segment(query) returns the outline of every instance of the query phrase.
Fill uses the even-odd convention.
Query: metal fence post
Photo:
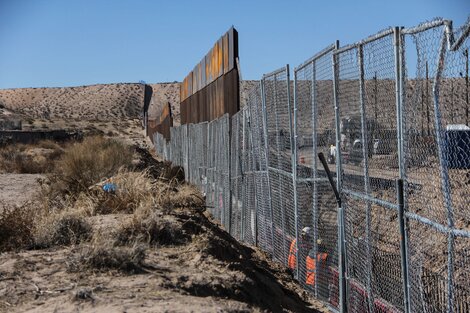
[[[339,305],[340,313],[347,313],[346,276],[346,258],[344,226],[344,221],[343,204],[338,206],[338,256],[339,260],[338,264],[339,278]],[[339,64],[338,57],[334,52],[332,56],[333,72],[333,94],[335,110],[336,146],[336,171],[337,179],[336,183],[338,192],[341,193],[342,187],[342,172],[341,161],[340,144],[341,140],[340,133],[340,119],[339,96],[338,88],[339,78]],[[339,47],[339,41],[336,41],[335,46],[336,51]]]
[[[286,241],[285,218],[285,204],[283,204],[284,200],[282,196],[283,195],[282,180],[281,175],[277,174],[279,175],[279,185],[281,189],[280,195],[279,199],[281,203],[280,208],[281,212],[282,234],[282,248],[284,264],[287,262],[288,256],[286,252]],[[277,74],[274,74],[274,79],[273,77],[274,85],[273,94],[275,110],[276,139],[277,151],[279,152],[281,149],[279,125],[278,120],[277,109],[278,105],[277,80]],[[280,169],[281,167],[281,162],[278,154],[277,159],[277,168]],[[290,111],[289,114],[290,117]]]
[[[297,76],[294,70],[294,101],[293,120],[293,124],[292,121],[291,114],[290,85],[290,71],[288,63],[286,66],[287,76],[287,93],[288,101],[289,123],[290,130],[291,136],[291,151],[292,173],[293,188],[294,198],[294,217],[296,245],[296,266],[297,278],[300,279],[299,272],[299,253],[298,220],[298,210],[297,187],[297,122],[297,117],[296,94]]]
[[[359,43],[358,48],[359,83],[360,109],[361,118],[362,148],[362,152],[364,160],[364,166],[363,170],[364,178],[364,191],[367,196],[370,196],[369,172],[368,163],[368,157],[369,153],[367,120],[365,108],[365,95],[364,68],[363,45]],[[367,286],[366,286],[369,299],[368,303],[370,312],[373,312],[374,296],[372,292],[371,282],[372,268],[371,237],[371,205],[369,201],[366,201],[365,205],[366,209],[366,226],[365,233],[366,240],[367,272]]]
[[[312,131],[313,147],[312,151],[313,157],[313,213],[312,215],[314,228],[313,233],[314,240],[313,241],[313,245],[314,255],[317,256],[318,254],[318,246],[317,242],[318,238],[318,200],[317,163],[317,114],[316,91],[316,61],[312,61],[312,83],[311,87],[312,123]],[[315,296],[318,296],[318,281],[316,278],[314,287],[315,291]],[[315,271],[314,273],[315,277],[318,277],[317,266],[315,266]]]
[[[406,244],[405,226],[404,203],[404,184],[403,179],[397,179],[398,207],[398,217],[399,221],[400,241],[401,262],[402,272],[404,299],[404,304],[405,312],[408,313],[410,312],[409,304],[408,283],[407,253]]]
[[[403,67],[404,65],[404,41],[401,34],[401,28],[395,26],[394,31],[395,57],[395,75],[396,105],[397,122],[399,179],[397,185],[397,193],[398,199],[400,240],[401,262],[403,287],[404,305],[405,313],[410,313],[409,277],[408,264],[408,248],[407,241],[408,241],[406,217],[404,213],[405,207],[405,202],[404,181],[406,181],[406,172],[404,146],[404,126],[403,122],[404,106],[404,88],[405,80]]]
[[[258,246],[258,196],[256,179],[257,171],[256,165],[255,150],[253,134],[253,127],[254,129],[253,120],[252,103],[247,103],[247,110],[249,114],[249,133],[251,145],[250,144],[251,158],[251,163],[252,165],[250,170],[252,173],[254,186],[253,187],[255,191],[255,202],[254,206],[255,212],[254,230],[255,234],[254,235],[254,242],[255,246]]]
[[[265,80],[264,76],[260,82],[262,105],[263,131],[264,133],[265,147],[265,153],[266,171],[268,190],[268,194],[270,210],[271,218],[271,237],[272,243],[271,241],[272,252],[273,258],[275,249],[274,244],[274,221],[272,201],[271,191],[271,187],[269,175],[269,148],[268,141],[267,122],[266,101]]]
[[[244,199],[246,198],[245,172],[245,160],[246,148],[245,131],[246,125],[245,110],[241,110],[242,116],[241,114],[242,122],[242,136],[241,159],[241,175],[242,191],[241,212],[241,239],[244,243],[245,241],[246,219],[245,203]]]

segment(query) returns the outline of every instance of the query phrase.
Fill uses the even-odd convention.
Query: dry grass
[[[113,241],[107,240],[97,240],[91,244],[83,247],[78,253],[77,255],[73,256],[69,263],[69,270],[73,272],[80,271],[84,269],[109,270],[114,269],[129,273],[141,272],[146,254],[146,246],[144,245],[135,244],[130,246],[117,246]]]
[[[57,172],[60,180],[65,184],[64,189],[67,193],[72,194],[87,190],[92,185],[112,176],[122,167],[130,167],[133,157],[133,153],[129,147],[118,141],[103,138],[99,136],[89,137],[67,149],[58,163]]]
[[[93,191],[83,194],[77,201],[77,205],[85,207],[90,215],[102,214],[125,213],[133,213],[138,207],[149,207],[155,205],[156,200],[155,198],[156,192],[155,181],[149,175],[147,171],[139,172],[133,172],[121,169],[116,175],[111,178],[111,181],[117,186],[117,190],[113,193],[107,193],[102,191],[100,186],[96,186]]]
[[[168,215],[164,216],[157,211],[149,215],[135,215],[131,221],[121,226],[117,231],[115,235],[116,241],[121,244],[129,244],[136,242],[154,245],[177,245],[186,243],[190,237],[185,231],[181,223],[175,218]]]
[[[29,203],[20,207],[4,206],[0,209],[0,251],[5,251],[22,248],[30,245],[34,241],[33,237],[35,214],[35,208]]]
[[[90,224],[87,221],[83,213],[78,211],[74,212],[67,211],[63,212],[46,214],[40,218],[34,230],[34,244],[36,248],[47,248],[52,246],[77,244],[90,238],[92,229]]]
[[[170,172],[168,165],[158,163],[161,179],[156,179],[152,169],[144,166],[137,172],[131,171],[133,156],[131,148],[119,142],[101,137],[90,137],[79,143],[66,146],[55,168],[55,173],[41,182],[41,191],[36,200],[36,207],[5,208],[0,216],[0,251],[24,247],[46,248],[62,245],[73,245],[94,240],[80,254],[79,263],[91,268],[114,268],[129,271],[139,268],[143,257],[142,247],[185,244],[191,237],[182,221],[170,212],[181,208],[204,208],[204,201],[197,189],[186,184],[181,184],[176,177],[164,178],[162,172]],[[95,232],[87,220],[89,216],[118,213],[123,214],[133,214],[131,220],[111,230],[106,235]],[[105,177],[116,185],[116,192],[103,192],[101,183]],[[52,142],[43,142],[35,148],[57,150],[63,149]],[[145,159],[143,164],[150,166],[156,165]],[[110,233],[113,238],[109,239]]]
[[[205,207],[205,200],[201,195],[199,190],[195,186],[187,184],[182,184],[177,187],[176,191],[171,193],[169,197],[165,200],[168,201],[167,205],[176,208],[201,208]]]
[[[54,166],[54,162],[61,156],[64,151],[61,146],[51,141],[47,140],[45,141],[41,141],[36,144],[18,144],[8,145],[0,148],[0,171],[7,173],[28,173],[32,174],[53,172]]]

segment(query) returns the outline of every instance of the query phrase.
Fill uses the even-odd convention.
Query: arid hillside
[[[143,104],[143,85],[130,83],[104,84],[87,86],[50,88],[24,88],[0,90],[0,105],[17,113],[21,113],[31,118],[41,118],[45,119],[54,118],[64,118],[86,120],[103,120],[101,121],[113,120],[117,118],[137,118],[141,112]]]

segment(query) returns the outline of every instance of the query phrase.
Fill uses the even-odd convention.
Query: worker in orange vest
[[[304,227],[301,232],[300,238],[298,246],[299,250],[299,259],[302,261],[305,259],[301,256],[308,253],[312,246],[311,231],[311,227]],[[293,239],[290,245],[288,260],[288,266],[291,271],[295,273],[297,262],[296,256],[297,252],[297,248],[296,239]],[[305,264],[303,263],[305,262],[300,262],[304,264],[299,264],[299,268],[304,268]],[[304,272],[301,269],[300,272]]]
[[[315,253],[314,249],[311,249],[306,259],[306,271],[307,269],[306,278],[306,284],[314,289],[316,281],[316,278],[319,278],[317,282],[324,282],[325,276],[327,273],[328,268],[327,265],[328,258],[328,254],[324,245],[323,244],[321,239],[318,239],[317,242],[318,252],[315,257]]]

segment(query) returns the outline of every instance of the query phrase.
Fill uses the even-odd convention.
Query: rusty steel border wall
[[[154,134],[157,132],[163,135],[166,140],[170,140],[170,128],[173,127],[173,117],[171,111],[171,106],[168,102],[167,104],[163,106],[159,115],[160,117],[154,120],[148,120],[147,129],[147,135],[153,142]]]
[[[237,112],[240,107],[239,90],[239,72],[237,67],[238,49],[238,33],[233,26],[218,40],[213,47],[185,78],[181,84],[180,92],[181,110],[181,124],[195,123],[209,121],[216,119],[227,113],[231,116]]]
[[[153,89],[150,85],[146,84],[144,86],[144,102],[142,114],[143,118],[142,122],[142,126],[145,130],[147,126],[149,121],[148,116],[148,111],[153,93]],[[147,130],[147,135],[149,135],[148,131]]]

